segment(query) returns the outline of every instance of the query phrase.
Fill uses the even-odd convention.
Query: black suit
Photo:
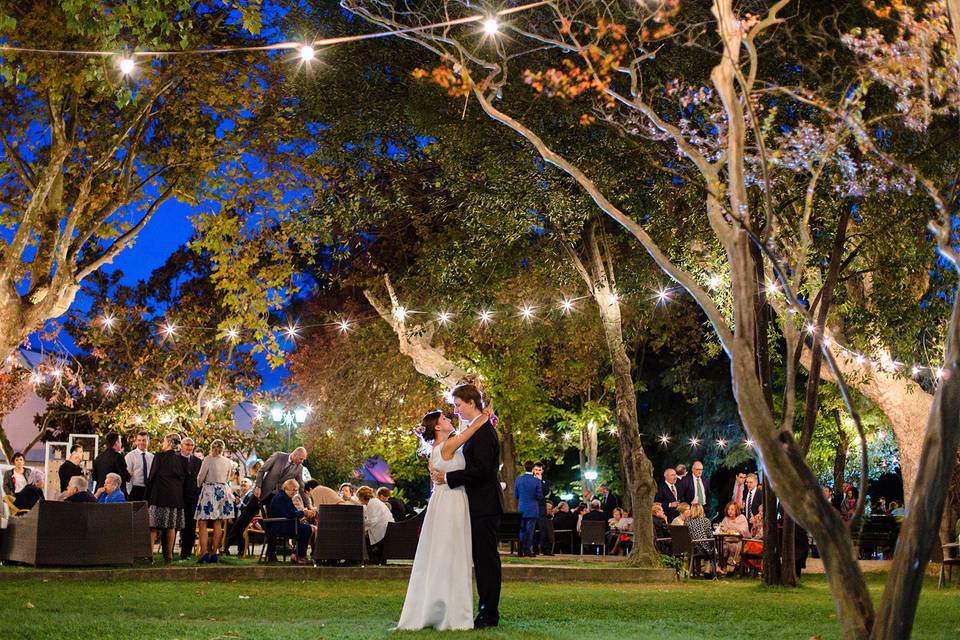
[[[748,520],[753,516],[757,514],[763,504],[763,494],[762,487],[758,485],[755,490],[752,500],[749,499],[749,490],[745,499],[745,507],[744,514]]]
[[[500,444],[494,428],[488,420],[462,448],[466,464],[465,469],[446,473],[446,482],[450,488],[464,487],[468,496],[471,521],[472,547],[479,603],[477,620],[492,625],[499,623],[499,603],[501,587],[501,567],[498,549],[497,536],[503,511],[503,497],[498,476],[500,461]]]
[[[389,506],[395,522],[399,522],[407,518],[407,508],[403,501],[398,498],[391,496],[387,501],[387,505]]]
[[[673,502],[678,502],[682,501],[682,488],[677,484],[673,485],[676,489],[676,497],[665,482],[660,482],[654,501],[660,503],[667,517],[668,523],[673,521],[678,515],[677,507],[670,507],[669,504]]]
[[[196,538],[196,523],[194,518],[196,506],[200,495],[200,490],[197,483],[197,478],[202,461],[192,453],[189,457],[181,456],[184,462],[186,470],[186,476],[184,484],[184,510],[185,522],[184,529],[180,531],[181,547],[181,559],[187,559],[192,555],[192,551]]]
[[[117,451],[107,446],[95,459],[93,465],[93,473],[97,488],[103,487],[107,473],[115,473],[119,475],[122,481],[120,486],[126,496],[126,483],[130,480],[130,476],[123,453]],[[61,488],[65,490],[66,486]]]
[[[84,474],[81,468],[68,459],[61,465],[58,471],[61,492],[66,490],[70,479],[75,476],[83,476]]]
[[[78,491],[78,492],[65,499],[64,502],[71,503],[97,503],[97,498],[93,494],[88,491]]]
[[[621,503],[618,497],[611,492],[608,491],[607,495],[600,498],[602,511],[608,520],[613,517],[613,510],[621,507]]]
[[[696,491],[694,481],[694,475],[691,473],[685,476],[683,480],[678,485],[682,485],[681,496],[681,500],[692,504],[696,496]],[[703,485],[704,497],[703,506],[706,511],[710,502],[710,485],[708,480],[705,476],[701,475],[701,480]]]

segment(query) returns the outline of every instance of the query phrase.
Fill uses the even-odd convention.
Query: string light
[[[547,439],[548,435],[545,431],[540,431],[538,435],[539,439],[542,441]]]
[[[497,35],[499,26],[498,20],[494,17],[488,17],[483,23],[483,29],[485,34],[489,36]]]
[[[113,381],[106,383],[105,388],[106,392],[110,395],[112,395],[116,392],[117,388],[117,386]]]
[[[171,323],[166,323],[162,326],[161,331],[166,338],[170,338],[176,335],[177,327]]]
[[[748,439],[744,441],[744,446],[752,448],[753,446],[754,448],[754,442],[752,439]]]
[[[112,329],[115,319],[111,314],[106,314],[102,317],[101,321],[104,327],[108,330]]]
[[[780,293],[780,289],[778,285],[775,281],[768,281],[766,285],[766,294],[769,296],[774,296]]]
[[[667,434],[662,434],[659,439],[661,444],[661,445],[665,446],[666,445],[670,442],[670,438]]]
[[[394,309],[393,314],[396,319],[402,322],[406,317],[408,313],[406,308],[402,306],[399,306]]]
[[[722,449],[726,448],[727,444],[726,440],[721,438],[716,440],[716,443],[719,448]]]
[[[520,309],[520,314],[524,320],[529,322],[534,317],[534,313],[535,309],[529,305],[525,305]]]
[[[574,302],[569,299],[564,299],[561,303],[561,308],[564,314],[569,315],[573,311],[574,307]]]
[[[38,372],[33,372],[31,375],[31,382],[35,385],[42,383],[43,379],[42,375]]]
[[[490,323],[494,314],[488,310],[483,310],[479,312],[478,317],[479,320],[482,325],[486,325]]]
[[[162,392],[157,392],[156,397],[157,401],[161,402],[165,402],[167,400],[167,396],[166,394]]]
[[[236,328],[232,327],[227,330],[226,334],[229,339],[235,341],[239,336],[239,332]]]
[[[338,322],[339,332],[341,333],[345,333],[349,331],[351,327],[350,322],[346,319],[342,319]]]
[[[299,336],[298,331],[298,327],[294,324],[289,324],[284,330],[286,335],[289,340],[295,340]]]
[[[315,58],[315,51],[313,47],[309,44],[305,44],[299,48],[299,56],[302,61],[307,63],[311,61]]]
[[[131,75],[135,68],[135,63],[133,59],[129,57],[121,57],[118,62],[118,67],[120,71],[123,75]]]
[[[664,306],[671,301],[671,291],[665,288],[661,288],[656,292],[655,296],[657,300],[657,306]]]
[[[816,327],[813,323],[809,323],[805,326],[805,330],[808,334],[812,334],[811,335],[816,333]]]
[[[717,274],[713,274],[708,278],[707,282],[707,286],[711,289],[717,289],[721,287],[723,283],[723,280],[721,276]]]
[[[445,326],[449,324],[451,317],[450,313],[446,311],[442,311],[437,315],[437,320],[440,324]]]
[[[700,440],[697,438],[690,438],[689,442],[692,447],[698,447],[700,444]]]

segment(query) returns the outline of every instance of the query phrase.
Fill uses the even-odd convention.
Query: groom
[[[434,471],[434,480],[439,484],[445,482],[452,488],[464,486],[468,497],[471,521],[472,551],[479,602],[479,611],[474,623],[474,628],[497,627],[499,620],[498,606],[501,588],[501,566],[498,549],[497,535],[503,510],[503,498],[498,473],[500,462],[500,446],[494,425],[487,421],[464,446],[465,469],[446,473]],[[472,384],[463,384],[454,388],[451,393],[455,410],[461,419],[471,422],[482,414],[483,402],[479,390]]]

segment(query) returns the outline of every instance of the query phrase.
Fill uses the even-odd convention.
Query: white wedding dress
[[[414,630],[432,627],[438,630],[473,629],[472,549],[468,499],[462,486],[453,490],[444,484],[436,487],[427,507],[427,511],[421,531],[403,609],[397,628],[401,630]],[[459,449],[450,461],[443,460],[440,452],[441,446],[433,448],[430,459],[432,468],[445,472],[465,469],[465,459]]]

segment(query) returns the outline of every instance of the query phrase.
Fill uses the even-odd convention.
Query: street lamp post
[[[291,411],[284,408],[279,405],[275,405],[271,410],[271,417],[275,424],[286,426],[286,450],[289,454],[291,443],[291,429],[295,426],[300,426],[306,421],[307,415],[307,410],[302,407],[298,407]]]

